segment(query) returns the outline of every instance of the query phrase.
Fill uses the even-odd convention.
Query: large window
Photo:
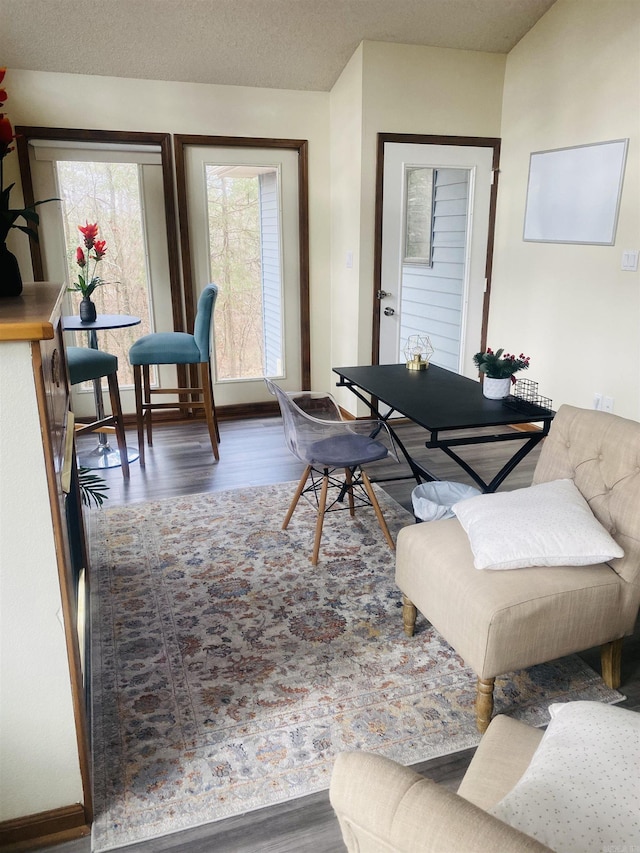
[[[274,405],[262,377],[274,377],[287,391],[309,387],[308,356],[308,288],[305,144],[298,141],[177,136],[176,141],[177,180],[185,287],[185,302],[189,318],[189,296],[195,305],[204,285],[211,280],[220,287],[214,315],[213,348],[214,392],[217,405],[239,411],[257,411],[256,407]]]
[[[26,204],[37,198],[61,197],[65,202],[40,207],[40,243],[31,245],[34,279],[72,282],[78,275],[74,252],[81,241],[77,225],[97,221],[108,251],[98,270],[103,278],[115,283],[98,289],[93,296],[100,313],[131,314],[142,318],[141,326],[98,333],[99,346],[117,355],[124,412],[135,410],[127,355],[131,342],[148,331],[192,331],[199,294],[209,280],[221,286],[215,312],[212,366],[215,371],[215,403],[241,414],[275,406],[262,377],[275,376],[293,390],[310,386],[307,149],[306,140],[174,136],[177,203],[176,207],[169,134],[53,128],[19,127],[17,145]],[[187,372],[161,365],[155,379],[162,388],[176,388],[188,384]],[[91,416],[92,396],[73,388],[74,410],[79,417]],[[69,292],[62,312],[77,314],[81,296]],[[81,332],[75,343],[86,345]]]
[[[141,326],[122,329],[101,331],[99,346],[118,357],[119,363],[118,375],[120,385],[124,387],[133,384],[132,370],[128,362],[127,354],[131,345],[137,338],[153,329],[150,307],[149,273],[141,191],[141,167],[135,163],[94,162],[90,161],[55,161],[59,196],[62,200],[65,250],[69,283],[77,280],[79,269],[76,262],[76,249],[83,239],[77,227],[88,222],[98,222],[100,239],[105,240],[107,245],[106,255],[97,268],[97,274],[108,283],[97,288],[91,296],[100,314],[127,314],[141,317]],[[75,293],[71,295],[72,302],[79,302],[82,294]]]
[[[26,204],[34,198],[59,198],[62,202],[43,205],[37,209],[40,215],[39,242],[31,244],[34,279],[71,283],[77,279],[76,248],[84,242],[77,226],[97,222],[108,251],[96,270],[109,285],[95,289],[93,296],[100,314],[128,314],[142,318],[138,326],[98,332],[98,346],[116,355],[124,412],[136,411],[127,351],[135,340],[149,331],[170,331],[184,327],[172,174],[170,137],[166,134],[50,128],[18,127],[17,145]],[[77,417],[91,417],[96,409],[90,384],[72,388],[74,411]],[[62,314],[78,314],[81,294],[71,291],[66,296]],[[66,332],[67,344],[88,345],[85,334]],[[176,377],[161,375],[153,378],[175,388]]]
[[[279,200],[276,169],[267,167],[233,167],[205,164],[208,220],[208,234],[211,280],[219,284],[220,292],[216,308],[215,361],[217,381],[261,378],[265,375],[281,376],[283,367],[282,338],[282,292],[280,254]]]

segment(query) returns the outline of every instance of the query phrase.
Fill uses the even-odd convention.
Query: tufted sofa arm
[[[339,754],[335,762],[330,791],[331,803],[338,818],[347,850],[351,853],[486,853],[490,851],[508,851],[512,853],[549,853],[549,848],[509,826],[457,794],[384,757],[367,753],[348,752]]]
[[[594,515],[624,550],[624,557],[610,561],[610,566],[628,583],[640,588],[640,517],[636,509],[640,504],[640,423],[611,414],[563,405],[559,409],[554,419],[550,433],[545,440],[533,477],[533,484],[563,478],[572,479],[588,503]],[[637,600],[639,592],[634,592],[633,597]]]

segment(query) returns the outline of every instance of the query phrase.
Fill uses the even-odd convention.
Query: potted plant
[[[78,482],[82,504],[90,509],[93,503],[96,508],[100,508],[108,497],[105,493],[109,488],[105,481],[98,475],[92,473],[90,469],[83,467],[78,467]]]
[[[97,316],[96,307],[90,297],[96,288],[108,284],[96,274],[98,264],[103,258],[106,253],[106,241],[97,239],[99,227],[97,223],[91,223],[86,222],[84,226],[78,226],[78,230],[83,234],[85,251],[82,246],[78,246],[76,252],[76,262],[80,270],[77,280],[67,290],[73,292],[80,292],[83,296],[79,310],[81,322],[94,322]],[[89,271],[89,265],[93,260],[93,270],[91,275]]]
[[[3,164],[4,158],[14,149],[12,144],[15,136],[11,122],[4,113],[0,112],[0,297],[15,297],[22,293],[23,285],[17,259],[7,248],[6,242],[9,231],[15,228],[25,233],[37,242],[38,236],[35,226],[39,225],[39,217],[35,210],[36,206],[51,201],[56,201],[60,199],[50,199],[32,204],[24,208],[10,208],[10,194],[15,182],[4,188]],[[3,108],[8,96],[6,90],[2,86],[7,68],[0,67],[0,110]],[[26,224],[18,224],[17,220],[22,218]]]
[[[516,382],[514,374],[529,367],[530,358],[522,353],[518,356],[509,353],[505,353],[503,347],[494,352],[491,348],[487,347],[486,351],[477,352],[472,359],[478,368],[483,380],[483,395],[490,399],[501,399],[508,396],[511,384]]]

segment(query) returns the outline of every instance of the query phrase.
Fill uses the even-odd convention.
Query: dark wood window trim
[[[139,132],[16,126],[16,140],[25,205],[33,204],[34,198],[32,177],[28,151],[29,140],[58,140],[71,143],[78,142],[91,142],[113,144],[130,144],[156,146],[160,146],[163,181],[165,216],[173,322],[175,330],[182,331],[186,328],[182,305],[182,290],[180,282],[180,275],[171,140],[170,134]],[[42,255],[39,243],[30,240],[31,256],[35,281],[44,281]]]
[[[178,210],[184,289],[184,298],[187,327],[192,329],[195,315],[193,271],[190,246],[187,203],[185,148],[189,146],[290,149],[298,152],[298,183],[300,296],[301,362],[301,372],[303,388],[310,388],[311,378],[310,353],[309,265],[308,165],[308,140],[196,135],[174,135]],[[254,415],[257,407],[252,407]]]
[[[501,142],[500,138],[389,133],[378,133],[377,141],[374,253],[374,283],[372,342],[372,364],[377,364],[380,332],[380,300],[376,297],[381,288],[382,250],[383,185],[384,167],[384,146],[386,142],[399,143],[441,145],[493,148],[492,164],[493,180],[491,189],[487,251],[485,270],[485,276],[487,283],[484,299],[481,332],[481,348],[486,347],[486,342],[492,273],[499,166]]]

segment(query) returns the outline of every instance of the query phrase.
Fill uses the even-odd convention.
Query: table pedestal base
[[[107,469],[121,466],[120,450],[111,448],[109,444],[104,445],[100,444],[92,450],[78,453],[77,458],[79,467],[93,470],[96,469]],[[137,449],[127,447],[127,457],[129,464],[139,458],[139,454]]]

